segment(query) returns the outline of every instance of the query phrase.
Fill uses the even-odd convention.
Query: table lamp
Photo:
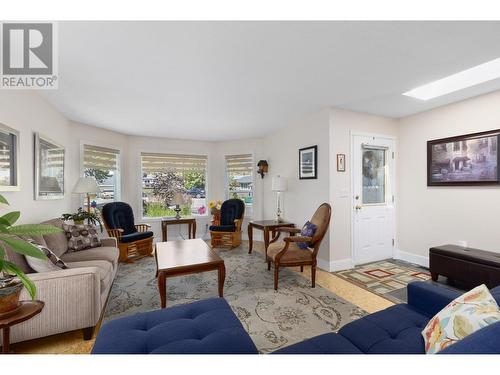
[[[86,194],[87,202],[87,209],[90,214],[90,194],[96,194],[100,193],[100,189],[96,181],[93,177],[80,177],[75,186],[72,193],[79,194]]]
[[[272,178],[272,191],[277,192],[277,204],[276,221],[279,222],[283,222],[282,212],[281,197],[281,193],[286,191],[287,189],[287,181],[285,177],[282,177],[278,175]]]
[[[180,193],[176,193],[174,196],[173,202],[175,205],[174,211],[176,212],[176,216],[175,217],[176,219],[180,219],[181,217],[180,213],[181,209],[179,205],[184,204],[184,198],[182,194]]]

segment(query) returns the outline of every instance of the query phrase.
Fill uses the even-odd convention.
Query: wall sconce
[[[257,173],[261,175],[261,178],[264,178],[264,175],[268,173],[268,162],[265,160],[260,160],[257,165],[258,166]]]

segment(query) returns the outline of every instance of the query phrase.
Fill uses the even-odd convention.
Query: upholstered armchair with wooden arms
[[[224,201],[221,207],[220,225],[214,226],[210,226],[211,244],[212,247],[221,247],[234,248],[240,246],[242,241],[241,236],[242,232],[241,229],[243,221],[245,209],[245,203],[240,199],[230,199],[225,201]]]
[[[104,225],[110,237],[116,237],[120,254],[119,261],[131,262],[136,259],[146,256],[152,256],[154,234],[150,229],[149,224],[135,224],[132,208],[127,203],[121,202],[114,202],[103,205],[102,214]]]
[[[304,266],[311,266],[311,271],[312,287],[315,287],[316,270],[317,262],[316,258],[322,241],[328,229],[331,216],[331,206],[327,203],[322,203],[309,221],[317,227],[312,237],[302,236],[296,235],[301,233],[301,229],[285,227],[280,227],[276,229],[276,235],[270,242],[267,252],[268,270],[271,270],[271,263],[274,263],[274,289],[278,290],[278,280],[280,267],[289,267],[300,266],[301,272]],[[283,238],[283,242],[278,240],[282,232],[289,235]],[[298,242],[307,244],[307,248],[303,249],[298,246]]]

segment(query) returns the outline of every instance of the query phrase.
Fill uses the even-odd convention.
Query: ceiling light
[[[500,78],[500,58],[496,59],[457,73],[427,84],[421,86],[404,93],[403,95],[408,96],[422,100],[428,100],[470,87],[489,81]]]

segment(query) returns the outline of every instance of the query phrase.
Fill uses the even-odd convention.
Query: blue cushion
[[[147,231],[143,232],[137,232],[125,235],[124,235],[120,238],[120,242],[123,243],[127,243],[140,240],[142,239],[149,238],[154,236],[154,233],[150,231]]]
[[[317,227],[316,225],[308,221],[307,221],[302,228],[300,234],[303,236],[309,237],[313,237],[316,231]],[[307,249],[309,246],[309,244],[304,242],[296,242],[297,246],[302,249]]]
[[[245,206],[244,202],[240,199],[231,199],[224,201],[221,207],[221,223],[220,221],[221,226],[234,225],[234,221],[243,217]]]
[[[236,230],[236,226],[234,225],[222,225],[220,226],[210,226],[209,229],[210,231],[225,232],[235,232]]]
[[[100,330],[92,351],[93,354],[255,354],[259,352],[226,301],[221,298],[215,298],[139,314],[114,320],[104,324]]]
[[[134,218],[133,211],[130,205],[126,203],[122,202],[114,202],[105,204],[102,210],[102,215],[105,222],[108,228],[113,229],[124,229],[123,235],[134,233],[137,231],[134,224]]]
[[[362,354],[362,352],[352,344],[352,343],[342,336],[334,333],[327,333],[284,348],[272,353],[275,354]]]
[[[428,317],[414,310],[406,304],[400,304],[372,314],[352,322],[340,329],[339,334],[343,336],[364,353],[377,354],[394,354],[401,353],[409,354],[424,353],[424,343],[421,332],[429,321]]]

